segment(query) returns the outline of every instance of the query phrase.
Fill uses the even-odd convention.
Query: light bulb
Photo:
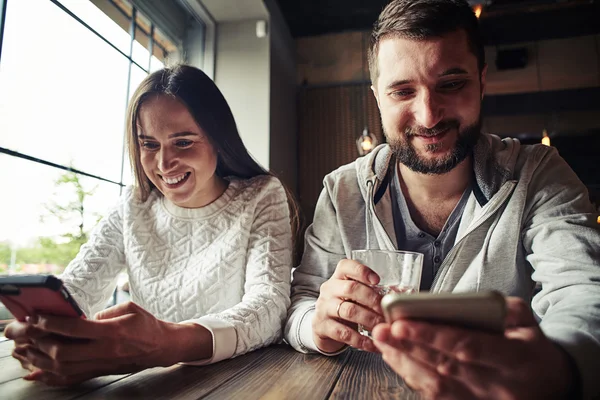
[[[370,134],[366,126],[362,133],[356,141],[357,149],[360,156],[367,154],[373,150],[377,146],[378,142],[376,137]]]
[[[361,149],[362,147],[363,151],[367,152],[373,149],[373,145],[372,141],[370,137],[366,136],[367,137],[363,137],[361,144]]]
[[[544,128],[543,133],[543,135],[541,143],[544,145],[548,146],[552,145],[550,143],[550,139],[548,135],[546,130]]]

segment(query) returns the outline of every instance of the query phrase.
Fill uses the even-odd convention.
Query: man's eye
[[[397,98],[405,97],[409,96],[413,94],[413,91],[409,90],[399,90],[391,93],[391,96],[394,97],[399,97]]]
[[[193,141],[189,140],[179,140],[176,142],[176,146],[181,147],[188,147],[193,144]]]
[[[159,145],[157,143],[153,142],[152,142],[145,141],[141,142],[141,147],[142,147],[147,150],[153,150],[158,149]]]
[[[460,81],[453,81],[442,84],[440,89],[448,91],[458,90],[465,86],[466,82],[467,81],[462,80]]]

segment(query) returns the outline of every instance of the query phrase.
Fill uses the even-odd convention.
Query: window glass
[[[65,166],[72,166],[77,169],[115,181],[119,181],[120,173],[126,98],[128,60],[50,1],[44,0],[8,1],[0,74],[0,146]],[[97,8],[97,16],[106,17]]]
[[[110,183],[4,154],[0,154],[0,171],[13,171],[13,173],[3,173],[3,185],[11,188],[10,195],[3,195],[1,200],[0,215],[0,258],[0,274],[9,273],[60,273],[73,257],[99,219],[107,214],[108,210],[117,203],[119,195],[119,185]],[[16,253],[12,265],[10,257],[3,248]],[[78,201],[78,193],[82,193],[82,201]]]

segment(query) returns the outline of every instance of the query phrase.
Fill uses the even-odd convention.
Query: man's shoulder
[[[521,170],[535,168],[540,164],[542,160],[548,157],[557,157],[558,153],[556,149],[542,144],[522,144],[519,139],[508,137],[502,138],[496,135],[490,134],[485,134],[484,136],[486,143],[484,143],[485,152],[487,153],[486,158],[494,162],[491,164],[484,163],[489,167],[494,164],[501,169],[506,171],[509,176],[519,175]]]
[[[353,185],[357,185],[361,182],[366,182],[371,177],[375,176],[374,168],[374,164],[381,154],[385,154],[381,151],[386,149],[387,145],[384,144],[379,146],[372,152],[364,156],[358,157],[353,161],[339,167],[325,176],[324,181],[324,185],[344,185],[348,184]]]
[[[341,166],[326,175],[323,180],[324,187],[331,191],[343,190],[345,191],[353,189],[360,190],[359,183],[359,179],[357,169],[361,159],[357,159],[347,164]]]

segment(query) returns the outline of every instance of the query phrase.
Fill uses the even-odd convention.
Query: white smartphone
[[[383,297],[381,304],[386,321],[390,322],[400,319],[417,319],[429,322],[452,325],[499,334],[504,332],[506,308],[504,296],[497,291],[483,291],[481,292],[457,293],[418,293],[409,295],[397,293],[390,293]]]

